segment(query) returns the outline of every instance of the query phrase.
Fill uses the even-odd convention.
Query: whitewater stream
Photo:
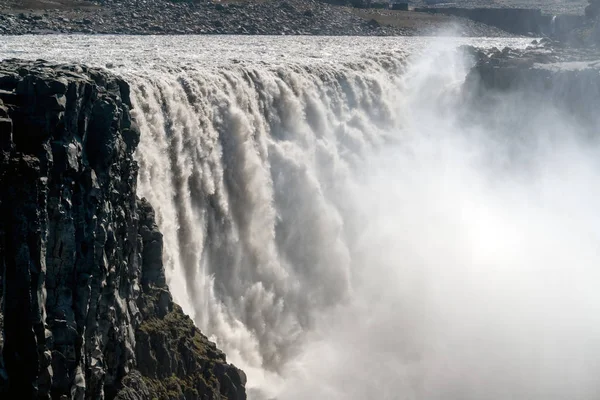
[[[585,127],[540,100],[517,107],[512,94],[503,94],[502,107],[481,109],[465,99],[463,81],[475,61],[456,49],[460,45],[526,47],[526,39],[254,37],[187,37],[67,36],[0,37],[0,59],[12,57],[83,63],[107,68],[125,77],[131,86],[134,117],[140,129],[138,194],[147,198],[154,207],[164,239],[166,272],[173,296],[207,336],[226,352],[229,361],[247,372],[249,399],[584,400],[600,399],[600,147]]]

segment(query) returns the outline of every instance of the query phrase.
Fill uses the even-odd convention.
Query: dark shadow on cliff
[[[148,202],[136,197],[137,167],[133,153],[139,141],[139,131],[130,116],[129,87],[125,82],[103,71],[79,66],[58,66],[45,63],[8,60],[0,63],[0,297],[2,303],[0,351],[0,398],[60,399],[64,396],[75,399],[245,399],[245,374],[226,362],[225,355],[201,333],[173,301],[166,284],[162,259],[162,236],[156,225],[152,208]]]

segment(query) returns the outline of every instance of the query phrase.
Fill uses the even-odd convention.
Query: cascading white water
[[[353,249],[361,228],[351,217],[356,210],[347,200],[367,155],[398,139],[393,133],[401,128],[404,117],[397,102],[402,85],[402,55],[397,54],[337,68],[317,66],[252,67],[225,68],[212,71],[187,71],[161,78],[137,80],[132,88],[135,116],[143,134],[138,153],[140,166],[139,189],[155,206],[160,227],[164,235],[167,266],[176,301],[181,302],[207,334],[212,335],[226,350],[250,366],[277,371],[299,351],[303,334],[311,329],[318,314],[343,303],[352,296]]]
[[[557,189],[570,191],[571,180],[561,174],[565,152],[574,152],[583,165],[573,172],[585,182],[598,167],[571,142],[578,134],[571,131],[557,155],[527,146],[519,152],[542,158],[510,174],[502,168],[514,146],[496,142],[492,131],[504,136],[511,120],[487,131],[459,120],[460,88],[469,64],[455,51],[431,50],[431,54],[407,58],[401,53],[367,57],[348,65],[306,67],[294,65],[222,68],[214,71],[188,71],[161,79],[141,80],[133,91],[143,139],[139,150],[141,191],[155,205],[165,239],[172,287],[200,326],[249,371],[256,398],[269,394],[283,399],[326,398],[416,398],[423,399],[590,398],[600,387],[593,382],[600,354],[598,318],[592,316],[600,302],[572,292],[557,302],[556,295],[570,289],[562,281],[568,276],[578,290],[592,290],[585,280],[598,278],[598,270],[586,262],[570,277],[569,253],[575,251],[599,261],[594,240],[577,242],[568,237],[582,227],[553,214],[558,206],[578,207],[555,198]],[[555,309],[573,312],[580,306],[586,330],[567,320],[553,323]],[[553,142],[538,130],[550,127],[540,123],[527,133],[537,140]],[[576,371],[559,384],[560,367],[570,362]],[[283,382],[276,383],[271,375],[258,382],[261,369],[281,374]],[[598,229],[592,224],[588,227],[598,240]],[[474,109],[465,114],[476,118]]]
[[[249,377],[250,399],[401,399],[442,400],[568,399],[589,400],[600,398],[600,302],[599,201],[600,149],[590,134],[595,129],[554,108],[542,98],[503,94],[493,109],[465,101],[462,84],[471,63],[448,42],[430,41],[413,46],[420,39],[289,38],[115,39],[71,37],[61,48],[72,46],[72,53],[90,62],[112,64],[131,81],[136,120],[141,129],[139,191],[153,203],[165,241],[165,263],[174,298]],[[50,49],[45,50],[50,58],[64,60]],[[211,63],[212,52],[224,57]]]

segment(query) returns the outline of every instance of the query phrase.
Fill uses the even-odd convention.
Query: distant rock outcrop
[[[75,66],[52,66],[45,63],[10,60],[0,63],[0,252],[0,298],[2,305],[0,316],[0,398],[15,399],[245,399],[245,374],[227,362],[223,353],[194,327],[193,323],[172,300],[166,283],[162,261],[162,236],[156,225],[151,205],[136,197],[137,165],[132,156],[139,140],[139,132],[130,116],[129,87],[125,82],[101,70]]]
[[[598,0],[588,0],[589,4],[585,9],[585,13],[586,17],[591,18],[595,18],[599,16],[600,14],[600,1]]]
[[[587,125],[595,129],[600,121],[600,115],[597,110],[598,100],[600,96],[600,52],[589,49],[574,49],[554,47],[550,42],[545,45],[536,45],[524,50],[506,48],[501,51],[497,49],[485,51],[472,48],[468,50],[478,58],[478,62],[468,75],[465,84],[465,92],[474,97],[478,105],[488,105],[492,113],[499,100],[498,94],[509,92],[518,94],[512,100],[518,99],[526,105],[539,104],[551,105],[562,112],[567,112],[569,117],[576,119],[579,124]],[[532,107],[525,107],[521,110],[528,110]]]

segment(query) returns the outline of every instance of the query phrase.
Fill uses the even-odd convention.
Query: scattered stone
[[[8,0],[0,0],[0,32],[7,34],[22,34],[59,32],[97,34],[230,34],[299,35],[303,34],[328,35],[359,35],[366,36],[428,34],[434,32],[425,32],[414,27],[390,26],[378,20],[359,16],[353,8],[311,0],[293,0],[279,1],[273,0],[226,3],[211,1],[191,1],[147,0],[143,2],[136,0],[99,0],[84,7],[45,11],[41,19],[41,12],[12,14],[9,7],[1,5]],[[506,32],[502,32],[466,21],[461,21],[467,25],[465,35],[506,36]]]

